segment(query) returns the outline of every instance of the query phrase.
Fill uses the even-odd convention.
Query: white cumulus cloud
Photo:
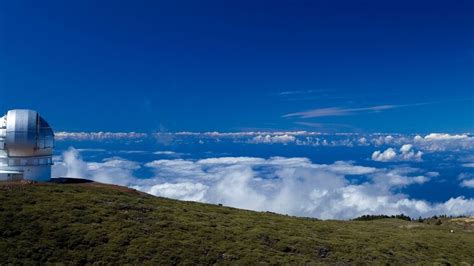
[[[380,161],[385,162],[394,160],[397,156],[397,155],[396,151],[393,148],[389,148],[382,152],[380,151],[375,151],[372,155],[372,160],[376,161]]]
[[[411,144],[405,144],[399,149],[398,153],[394,148],[389,148],[382,152],[383,151],[375,151],[372,155],[372,160],[377,161],[383,162],[398,161],[421,161],[422,159],[423,152],[419,151],[414,151],[413,149],[413,145]]]
[[[419,149],[430,152],[446,151],[474,150],[474,137],[470,136],[466,134],[454,134],[454,135],[443,133],[432,133],[423,137],[418,135],[413,138],[413,144]]]
[[[201,201],[203,200],[208,188],[209,187],[200,183],[182,182],[184,183],[164,183],[155,185],[150,188],[148,192],[151,194],[158,195],[165,197],[172,198],[177,198],[182,200],[193,201]]]
[[[465,134],[459,135],[454,135],[439,133],[432,133],[427,135],[423,138],[426,140],[436,141],[439,140],[454,140],[467,139],[468,137],[469,136]]]
[[[55,176],[74,176],[87,178],[101,182],[128,186],[155,195],[179,199],[222,204],[240,208],[263,211],[271,211],[293,215],[315,217],[326,219],[347,219],[366,214],[395,214],[404,213],[413,217],[441,214],[456,215],[466,214],[470,215],[474,214],[474,200],[462,197],[452,198],[445,202],[435,203],[410,198],[406,195],[398,192],[399,188],[424,184],[436,173],[424,173],[418,168],[395,168],[391,169],[368,167],[348,162],[339,161],[332,164],[316,164],[305,158],[295,158],[273,157],[268,158],[248,157],[226,157],[191,160],[176,159],[168,160],[156,160],[142,165],[136,162],[117,157],[110,158],[97,162],[84,162],[77,150],[70,149],[56,159],[53,171]],[[153,170],[154,174],[151,178],[135,178],[135,171],[143,167],[147,167]],[[346,176],[358,175],[366,178],[362,182],[354,183]],[[404,150],[412,150],[405,147]]]
[[[254,143],[281,143],[285,144],[290,142],[294,142],[296,140],[295,136],[289,135],[288,134],[282,135],[272,135],[268,134],[266,135],[259,135],[254,137],[251,142]]]
[[[85,162],[81,157],[79,151],[73,148],[71,148],[61,154],[63,155],[59,158],[56,157],[52,170],[52,177],[60,177],[83,178],[92,180],[103,183],[128,186],[134,182],[133,171],[139,169],[141,166],[136,162],[131,161],[118,157],[107,158],[100,162]]]

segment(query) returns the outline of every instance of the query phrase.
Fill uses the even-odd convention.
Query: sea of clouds
[[[68,141],[121,139],[134,140],[149,137],[160,139],[165,134],[168,141],[181,141],[192,139],[201,143],[229,140],[236,142],[260,145],[277,145],[342,146],[346,147],[361,146],[373,146],[374,150],[370,159],[383,164],[376,167],[350,161],[338,161],[328,164],[317,164],[305,157],[209,157],[197,159],[181,159],[179,154],[172,151],[156,151],[155,154],[167,156],[171,158],[140,162],[117,156],[108,157],[99,161],[85,161],[81,155],[81,151],[71,147],[55,158],[53,176],[81,177],[105,183],[123,185],[158,196],[186,200],[220,204],[240,208],[261,211],[271,211],[284,214],[314,217],[325,219],[348,219],[367,214],[398,214],[403,213],[413,217],[444,214],[451,215],[474,215],[474,199],[461,196],[451,198],[442,202],[431,202],[413,198],[401,192],[404,187],[422,185],[437,177],[439,173],[405,165],[391,165],[390,162],[421,162],[424,155],[448,150],[463,153],[461,166],[470,171],[474,165],[474,156],[469,155],[474,149],[474,138],[468,134],[452,135],[446,134],[410,135],[384,134],[342,134],[329,136],[321,133],[303,132],[247,132],[225,133],[214,132],[200,133],[189,132],[144,134],[140,133],[73,133],[61,132],[57,134],[58,141]],[[474,177],[467,171],[458,176],[460,186],[474,189]],[[145,178],[136,175],[136,171],[145,168],[150,169],[153,173],[153,177]],[[360,177],[359,182],[354,182],[354,176]]]

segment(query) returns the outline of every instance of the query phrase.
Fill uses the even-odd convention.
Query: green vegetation
[[[94,183],[84,184],[42,184],[0,183],[0,264],[62,263],[69,264],[87,264],[91,263],[114,264],[223,264],[236,263],[244,265],[260,262],[270,264],[334,264],[338,262],[354,264],[367,263],[391,263],[396,264],[419,263],[459,264],[463,262],[474,264],[474,224],[468,219],[446,219],[439,225],[394,219],[386,219],[366,221],[321,221],[314,219],[292,217],[270,213],[248,211],[213,205],[179,201],[155,197],[125,188]]]
[[[410,217],[403,214],[399,214],[401,215],[394,215],[390,216],[386,215],[363,215],[352,220],[357,221],[367,221],[383,219],[399,219],[407,221],[411,221],[414,220]]]

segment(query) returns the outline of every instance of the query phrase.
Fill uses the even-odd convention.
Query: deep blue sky
[[[198,131],[283,130],[419,132],[474,132],[474,1],[469,1],[252,1],[0,1],[0,112],[13,108],[32,108],[42,113],[56,130],[79,131]],[[306,117],[302,112],[322,108],[331,108],[314,112],[318,116]]]

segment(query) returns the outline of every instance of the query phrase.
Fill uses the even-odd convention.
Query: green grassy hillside
[[[126,263],[137,264],[145,263],[154,264],[227,264],[231,263],[252,264],[259,262],[274,264],[312,264],[325,263],[332,264],[339,262],[353,264],[372,262],[403,264],[412,263],[474,263],[474,230],[469,221],[445,219],[441,225],[428,224],[391,219],[368,221],[325,221],[241,210],[220,206],[158,198],[125,188],[94,183],[69,185],[43,184],[0,183],[0,264],[13,263],[53,263],[82,264],[95,263],[122,264]]]

